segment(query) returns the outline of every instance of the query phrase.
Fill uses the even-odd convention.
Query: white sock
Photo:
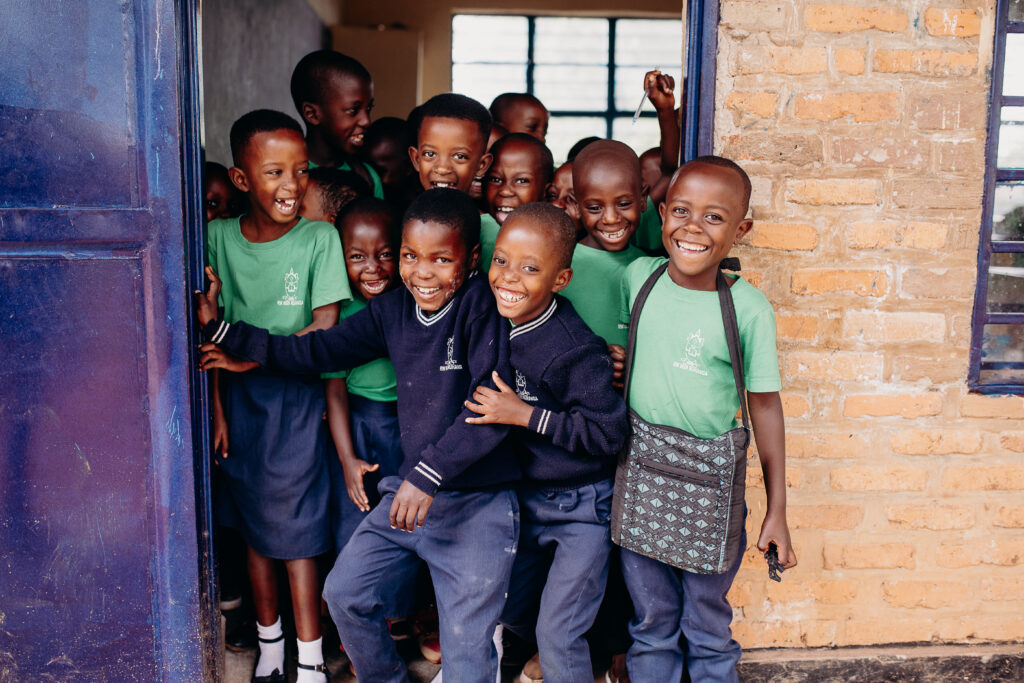
[[[241,606],[242,602],[241,596],[234,599],[220,602],[220,610],[225,611],[235,609]]]
[[[298,663],[311,666],[324,663],[322,648],[322,637],[308,642],[297,639],[298,657]],[[296,683],[323,683],[327,680],[325,674],[319,672],[298,668],[297,673]]]
[[[259,641],[259,657],[254,676],[259,677],[271,675],[276,668],[280,673],[284,673],[284,643],[281,619],[279,615],[275,622],[267,627],[257,622],[257,629]],[[267,640],[273,640],[277,638],[276,642],[263,642]]]

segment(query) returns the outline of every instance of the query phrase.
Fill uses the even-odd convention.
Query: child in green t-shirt
[[[621,319],[638,326],[630,384],[630,408],[646,421],[683,429],[701,438],[714,438],[734,427],[739,403],[715,285],[721,262],[752,224],[746,217],[751,188],[747,174],[731,160],[708,156],[688,162],[675,174],[660,209],[663,220],[662,241],[669,258],[642,258],[629,265],[622,280]],[[628,656],[628,669],[634,681],[679,681],[685,666],[691,680],[735,681],[740,647],[731,637],[732,610],[725,598],[743,555],[723,574],[695,574],[622,549],[622,572],[636,611],[629,630],[633,640]],[[773,311],[765,296],[741,278],[728,278],[736,312],[749,410],[764,475],[768,506],[756,546],[763,552],[774,542],[783,568],[797,564],[786,519],[784,428]],[[644,305],[640,320],[629,321],[630,307],[647,278],[667,260],[667,271],[658,279]],[[619,347],[612,356],[624,360],[624,351]]]

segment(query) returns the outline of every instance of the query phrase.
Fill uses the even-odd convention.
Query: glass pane
[[[1024,21],[1024,0],[1010,0],[1008,17],[1010,21]]]
[[[1024,96],[1024,34],[1007,34],[1004,68],[1003,96]]]
[[[630,117],[617,118],[613,120],[613,139],[620,141],[630,146],[639,156],[648,149],[660,146],[660,134],[657,119],[653,117],[640,117],[634,126],[631,115]]]
[[[1009,241],[1024,240],[1024,183],[1018,182],[1005,182],[996,184],[994,196],[992,241]]]
[[[997,166],[1001,168],[1024,168],[1024,107],[1001,107],[1001,123],[999,131],[999,141],[997,157]]]
[[[528,47],[528,22],[525,16],[467,15],[454,15],[452,22],[452,63],[483,62],[526,63]]]
[[[594,136],[601,138],[606,138],[606,122],[604,118],[596,117],[575,117],[553,116],[550,120],[546,143],[552,152],[556,167],[564,162],[572,146],[582,138]]]
[[[452,66],[452,92],[464,94],[478,100],[487,108],[496,95],[506,92],[526,92],[526,65],[491,65],[457,64]]]
[[[985,325],[983,333],[981,368],[979,379],[984,384],[1024,384],[1024,325]]]
[[[679,78],[680,66],[682,59],[682,22],[678,20],[644,20],[622,19],[616,22],[615,64],[625,66],[641,66],[645,72],[656,67]]]
[[[1010,253],[993,253],[990,260],[987,300],[987,312],[996,312],[1015,313],[1024,312],[1024,254]]]
[[[651,68],[641,66],[639,67],[616,67],[615,72],[615,81],[614,85],[615,99],[615,106],[618,111],[634,112],[642,97],[645,103],[642,111],[653,112],[655,107],[646,99],[644,88],[644,76]],[[671,71],[664,71],[675,77],[675,88],[676,106],[680,106],[682,81],[678,76],[678,69]]]
[[[557,17],[538,17],[535,22],[535,45],[534,58],[536,64],[608,64],[608,39],[609,21],[604,19]]]
[[[607,107],[608,69],[603,66],[536,66],[534,72],[534,93],[550,111],[561,110],[588,111],[605,111]]]

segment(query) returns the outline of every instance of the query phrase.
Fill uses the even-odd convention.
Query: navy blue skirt
[[[310,558],[330,550],[332,546],[328,510],[331,484],[326,465],[328,430],[323,417],[325,406],[322,381],[318,378],[277,375],[257,369],[243,374],[221,373],[222,398],[229,432],[228,458],[220,460],[221,482],[216,508],[219,523],[237,528],[249,546],[259,554],[274,559]]]

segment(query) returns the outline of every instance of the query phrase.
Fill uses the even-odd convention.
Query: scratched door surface
[[[0,28],[0,680],[120,681],[201,680],[205,676],[195,475],[193,471],[183,203],[184,158],[198,145],[180,132],[189,128],[182,103],[192,96],[183,85],[181,45],[191,45],[185,3],[168,0],[4,0]]]

